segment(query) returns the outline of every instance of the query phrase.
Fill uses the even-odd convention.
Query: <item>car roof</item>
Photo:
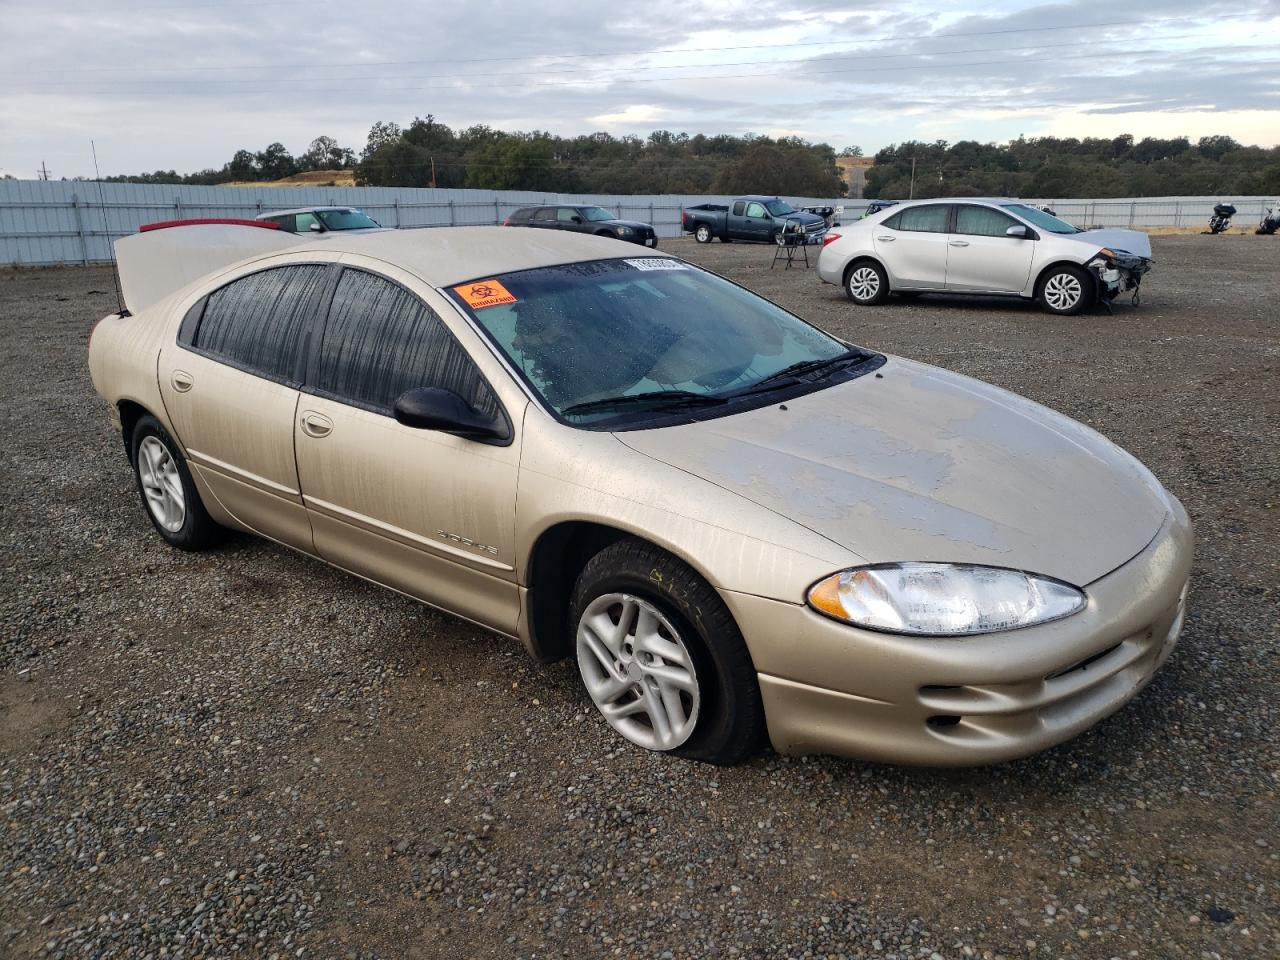
[[[940,197],[892,202],[899,207],[927,204],[952,203],[969,203],[992,204],[996,205],[1025,202],[1016,198],[984,197]],[[886,202],[884,201],[871,201],[875,202]]]
[[[279,210],[273,210],[257,215],[254,219],[263,219],[274,216],[293,214],[308,213],[320,211],[335,211],[358,210],[359,208],[347,205],[339,205],[335,206],[325,205],[312,206]]]
[[[627,258],[674,258],[656,250],[639,250],[636,245],[617,240],[569,231],[514,230],[497,226],[466,226],[457,227],[392,230],[351,235],[344,231],[326,232],[322,241],[325,250],[360,255],[381,260],[406,270],[434,286],[443,287],[471,280],[540,267],[602,259]]]

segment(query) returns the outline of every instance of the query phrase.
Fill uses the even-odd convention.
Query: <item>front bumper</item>
[[[959,639],[910,638],[860,629],[830,620],[803,606],[732,593],[724,596],[743,632],[757,668],[770,738],[780,754],[826,753],[885,762],[939,766],[960,766],[993,763],[1026,756],[1069,739],[1114,712],[1139,692],[1171,652],[1181,630],[1192,549],[1192,531],[1184,509],[1177,502],[1157,536],[1138,556],[1086,588],[1089,603],[1080,613],[1060,621],[1006,633]]]

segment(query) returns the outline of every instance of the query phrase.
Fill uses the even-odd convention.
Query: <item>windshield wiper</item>
[[[684,390],[673,389],[652,391],[601,398],[574,404],[561,411],[562,414],[573,415],[627,407],[635,405],[682,406],[718,405],[727,402],[723,397],[707,394],[701,394]]]
[[[767,376],[748,387],[733,392],[728,396],[738,396],[765,391],[790,382],[798,382],[802,375],[836,368],[852,362],[865,360],[869,355],[860,350],[852,349],[833,357],[798,361]]]

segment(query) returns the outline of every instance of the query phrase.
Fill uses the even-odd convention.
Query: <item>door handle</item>
[[[970,245],[968,241],[953,240],[949,242],[949,245],[955,247],[966,247]]]
[[[877,236],[874,238],[876,241],[887,242],[893,242],[896,238],[892,236]]]
[[[194,386],[194,379],[190,373],[182,370],[174,370],[171,375],[171,383],[174,389],[179,392],[187,392]]]
[[[333,426],[332,421],[327,417],[311,411],[305,411],[301,418],[301,425],[303,432],[314,438],[323,438],[331,433]]]

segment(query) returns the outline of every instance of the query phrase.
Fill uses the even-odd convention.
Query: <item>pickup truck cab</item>
[[[825,218],[816,214],[796,210],[779,197],[753,195],[736,198],[728,205],[705,204],[685,209],[682,214],[682,230],[692,232],[698,243],[707,243],[716,238],[724,242],[738,240],[784,244],[788,232],[801,233],[806,243],[819,243],[828,226]]]

